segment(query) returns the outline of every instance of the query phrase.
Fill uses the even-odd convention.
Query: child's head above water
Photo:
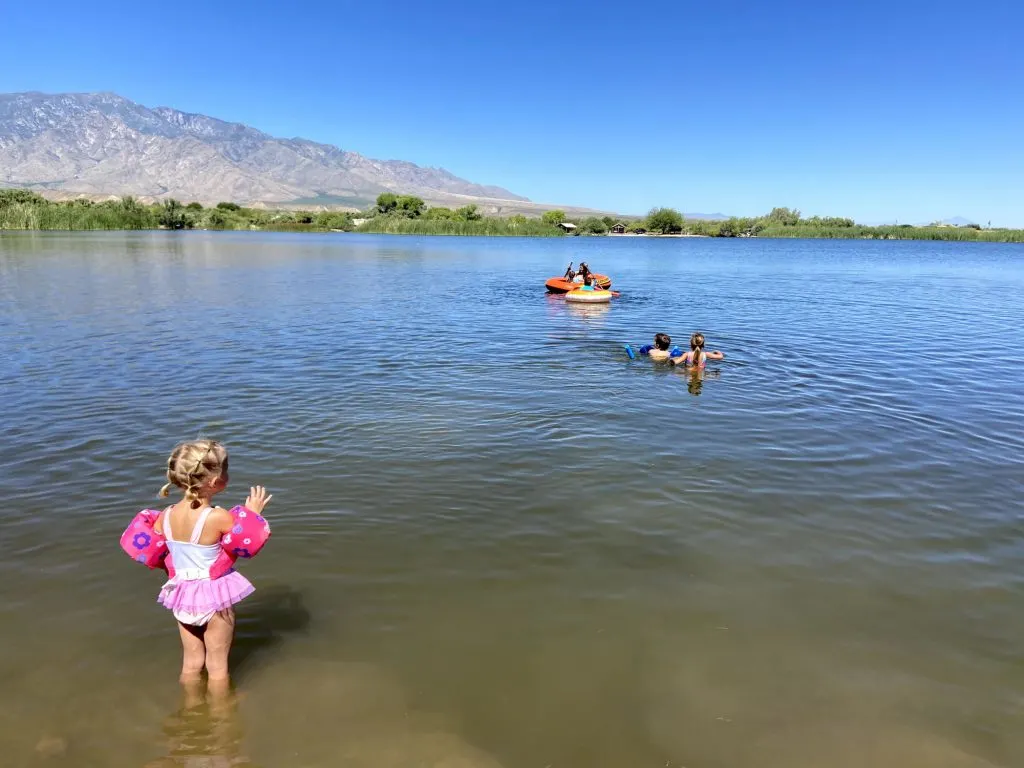
[[[669,351],[671,344],[671,338],[668,334],[662,333],[657,333],[654,338],[654,345],[656,349],[663,351]]]
[[[184,497],[195,507],[199,506],[200,498],[207,498],[223,489],[228,483],[228,456],[226,448],[219,442],[212,440],[199,440],[179,444],[170,455],[167,464],[167,482],[160,491],[160,497],[168,497],[171,485],[183,489]]]
[[[695,351],[699,349],[702,350],[705,344],[705,339],[703,334],[699,332],[694,332],[690,338],[690,349]]]

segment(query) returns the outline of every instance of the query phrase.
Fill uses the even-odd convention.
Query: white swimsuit
[[[217,543],[209,545],[198,544],[204,525],[213,508],[208,506],[200,514],[188,542],[180,542],[173,539],[169,517],[169,511],[165,516],[163,528],[167,545],[175,565],[175,577],[164,584],[163,590],[173,590],[182,582],[210,579],[210,568],[216,561],[221,551],[221,545]],[[196,613],[181,609],[172,612],[176,619],[185,624],[200,626],[206,625],[217,611],[213,610]]]

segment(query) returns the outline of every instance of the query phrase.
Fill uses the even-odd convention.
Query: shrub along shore
[[[644,217],[589,217],[574,219],[559,210],[546,211],[540,218],[483,216],[474,204],[459,208],[427,207],[421,198],[384,193],[378,197],[376,205],[363,212],[255,209],[224,201],[212,207],[169,200],[156,204],[143,204],[130,196],[97,203],[84,199],[54,202],[26,189],[0,189],[0,230],[105,230],[190,229],[321,232],[335,231],[389,234],[545,237],[623,235],[921,240],[1024,242],[1024,230],[983,228],[975,224],[957,227],[938,223],[927,226],[896,225],[866,226],[841,217],[802,217],[799,211],[777,207],[764,216],[711,221],[687,219],[671,208],[657,208]]]

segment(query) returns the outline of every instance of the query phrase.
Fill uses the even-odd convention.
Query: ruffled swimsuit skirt
[[[157,601],[166,608],[172,611],[176,619],[182,623],[197,626],[204,626],[218,612],[230,608],[253,593],[255,588],[241,573],[233,570],[218,578],[181,579],[177,576],[163,585]]]

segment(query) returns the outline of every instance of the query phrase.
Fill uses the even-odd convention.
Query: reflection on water
[[[587,320],[592,320],[605,317],[611,310],[611,304],[586,304],[565,302],[565,311],[571,315]],[[557,301],[557,298],[553,300]]]
[[[717,369],[677,367],[678,374],[685,377],[687,382],[687,389],[689,393],[694,396],[699,396],[702,392],[705,380],[718,379],[721,375],[721,371]]]
[[[974,244],[597,239],[557,241],[185,233],[0,235],[0,384],[5,406],[0,455],[0,610],[7,629],[0,661],[0,751],[2,767],[196,765],[535,768],[539,766],[738,768],[1014,768],[1024,764],[1023,550],[1020,514],[1024,488],[1024,249]],[[232,501],[257,481],[272,488],[274,537],[265,554],[244,566],[257,592],[240,605],[232,658],[238,700],[177,689],[180,647],[172,618],[154,602],[162,579],[124,558],[116,539],[134,511],[153,503],[170,446],[201,433],[221,438],[232,448]],[[628,359],[623,349],[663,331],[682,339],[699,327],[728,358],[700,372]],[[572,258],[611,274],[622,293],[609,307],[573,306],[544,293],[542,282]],[[972,338],[980,354],[967,367],[946,365],[950,338]]]
[[[181,707],[165,720],[162,731],[168,745],[167,756],[147,762],[144,768],[170,768],[177,766],[188,768],[225,768],[236,765],[252,765],[253,763],[241,754],[242,732],[241,722],[237,715],[237,701],[233,692],[212,690],[201,682],[184,686]]]

